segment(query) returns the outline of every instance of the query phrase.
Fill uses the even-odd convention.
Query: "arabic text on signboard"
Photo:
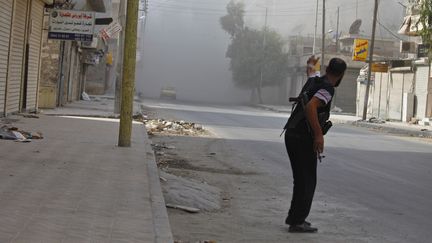
[[[94,12],[73,11],[69,10],[52,10],[50,14],[49,27],[48,38],[53,39],[67,40],[84,41],[92,41],[93,37],[95,18]]]
[[[389,68],[388,65],[389,64],[381,63],[372,63],[372,69],[371,67],[372,72],[378,72],[387,73]]]
[[[366,61],[368,54],[368,40],[364,39],[356,39],[354,40],[353,57],[353,61]]]

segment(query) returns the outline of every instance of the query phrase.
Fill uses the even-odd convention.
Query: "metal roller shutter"
[[[12,12],[12,1],[8,0],[0,0],[0,5],[2,6],[0,9],[0,69],[0,116],[4,115],[5,111],[6,84],[7,80],[8,60],[9,52],[11,24]]]
[[[416,78],[415,93],[417,100],[417,102],[416,117],[420,119],[427,117],[427,103],[429,86],[429,67],[427,66],[418,66],[417,69]]]
[[[14,3],[13,16],[11,36],[10,49],[9,60],[8,75],[6,93],[6,108],[5,110],[6,114],[20,111],[21,86],[23,78],[23,72],[25,48],[26,27],[27,13],[27,7],[28,3],[27,0],[15,0]]]
[[[44,3],[39,0],[33,0],[31,6],[31,10],[29,26],[29,35],[28,42],[29,46],[28,63],[27,83],[26,96],[26,106],[25,106],[27,110],[37,110],[37,99],[38,87],[40,76],[40,58],[42,38],[43,20]]]

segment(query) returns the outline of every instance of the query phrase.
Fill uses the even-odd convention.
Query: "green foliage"
[[[232,38],[238,33],[239,33],[243,30],[244,26],[244,4],[241,2],[237,3],[232,0],[231,0],[226,7],[228,14],[220,18],[220,23],[223,29],[230,34]]]
[[[232,72],[233,80],[236,86],[245,89],[257,89],[260,95],[260,88],[266,86],[278,85],[286,79],[288,75],[288,55],[283,48],[285,43],[280,35],[275,31],[268,29],[257,30],[245,27],[237,28],[243,25],[243,4],[237,11],[228,11],[228,15],[221,18],[221,27],[231,35],[232,41],[227,50],[226,56],[230,59],[230,69]],[[232,27],[237,26],[236,28],[228,28],[224,24],[223,19],[236,19],[238,24],[234,25],[227,25]],[[229,2],[227,9],[232,9],[234,3]],[[241,22],[240,16],[232,16],[230,15],[241,13]],[[237,7],[240,5],[234,5]]]
[[[429,56],[431,56],[432,58],[432,25],[431,27],[432,21],[432,0],[422,0],[420,4],[420,21],[417,26],[421,24],[423,27],[420,32],[420,36],[422,37],[423,44],[428,45],[429,47]]]

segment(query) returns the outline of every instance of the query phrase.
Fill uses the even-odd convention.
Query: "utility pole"
[[[118,147],[131,147],[132,121],[132,116],[133,108],[135,75],[136,57],[137,31],[139,0],[127,0],[127,6],[126,23],[124,47],[123,74],[122,81],[121,104],[120,121],[119,134]]]
[[[373,58],[375,39],[375,35],[377,18],[378,6],[378,0],[374,0],[374,10],[373,25],[371,43],[370,51],[369,56],[368,75],[367,82],[365,97],[364,101],[363,114],[362,120],[366,121],[367,116],[367,112],[370,86],[371,84],[371,78],[372,70]]]
[[[126,13],[125,4],[127,0],[120,0],[119,10],[118,15],[119,22],[122,27],[121,34],[120,32],[119,38],[118,51],[116,69],[115,92],[114,114],[118,114],[120,113],[121,105],[121,83],[123,72],[123,68],[124,51],[123,53],[124,45],[125,31]]]
[[[336,36],[336,53],[338,53],[339,49],[339,27],[340,7],[338,7],[337,10],[337,21]]]
[[[317,28],[318,18],[318,14],[319,0],[316,1],[315,18],[314,32],[313,45],[313,55],[317,54],[316,53],[316,42]]]
[[[321,53],[322,51],[321,58],[321,75],[323,75],[325,71],[324,69],[325,61],[325,0],[323,0],[322,15],[322,42]]]
[[[267,26],[268,11],[268,7],[266,7],[265,16],[265,20],[264,29],[263,34],[264,32],[263,41],[263,63],[261,64],[260,77],[259,88],[258,93],[259,103],[261,104],[263,103],[261,95],[261,92],[263,80],[263,65],[265,64],[264,61],[266,54],[265,56],[266,44]]]

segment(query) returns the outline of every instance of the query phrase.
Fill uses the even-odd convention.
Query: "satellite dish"
[[[358,34],[360,33],[360,29],[362,22],[362,20],[360,19],[358,19],[354,21],[350,27],[349,32],[349,34]]]

